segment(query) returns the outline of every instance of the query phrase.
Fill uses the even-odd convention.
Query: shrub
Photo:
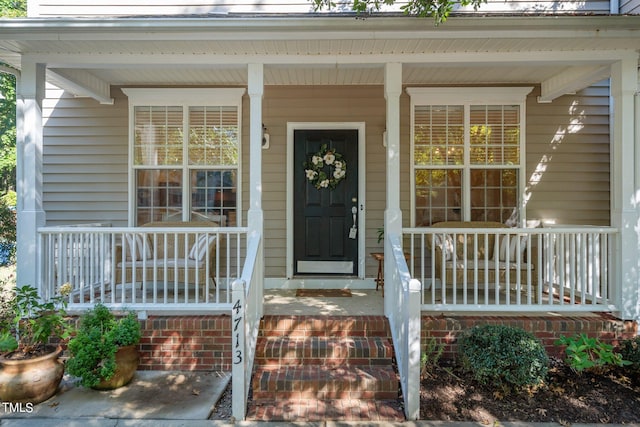
[[[636,371],[640,371],[640,335],[632,339],[622,341],[619,349],[621,357],[625,360],[629,362],[629,368]]]
[[[538,339],[530,333],[515,327],[499,325],[479,325],[465,331],[459,336],[458,349],[463,368],[471,373],[476,381],[482,384],[488,384],[506,389],[513,388],[517,389],[538,385],[544,381],[547,375],[549,359],[545,350]]]
[[[71,356],[66,365],[68,373],[80,378],[80,384],[86,387],[94,387],[102,380],[108,380],[112,378],[116,369],[116,353],[118,348],[139,343],[141,335],[140,326],[134,312],[130,312],[124,317],[118,320],[110,310],[102,304],[98,303],[94,308],[81,316],[79,329],[76,336],[71,339],[68,346]]]
[[[557,345],[566,345],[565,353],[566,355],[565,361],[570,367],[578,372],[585,370],[601,371],[613,366],[622,366],[630,364],[619,354],[614,352],[613,346],[602,342],[598,338],[589,337],[585,334],[581,334],[571,337],[567,337],[563,336],[554,343]]]

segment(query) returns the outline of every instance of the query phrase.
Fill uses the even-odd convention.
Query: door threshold
[[[290,279],[284,278],[264,278],[264,288],[267,289],[354,289],[375,289],[376,285],[374,278],[367,278],[363,279],[352,276],[344,276],[340,277],[330,276],[296,276]]]

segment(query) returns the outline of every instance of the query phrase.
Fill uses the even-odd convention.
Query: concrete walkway
[[[230,373],[149,371],[138,371],[129,385],[110,391],[98,391],[77,386],[65,376],[57,394],[48,400],[37,405],[16,407],[0,405],[0,426],[8,426],[72,425],[69,420],[77,420],[78,425],[113,425],[114,420],[165,420],[168,425],[180,425],[184,421],[201,422],[208,419],[214,407],[230,381]]]

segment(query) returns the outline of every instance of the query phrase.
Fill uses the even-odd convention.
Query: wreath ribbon
[[[346,162],[341,154],[337,152],[332,148],[328,148],[327,144],[323,144],[318,152],[314,153],[304,164],[305,172],[307,180],[318,190],[325,188],[334,189],[346,176]]]

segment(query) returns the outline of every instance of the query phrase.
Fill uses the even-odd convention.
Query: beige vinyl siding
[[[621,0],[620,3],[620,13],[623,14],[639,14],[640,12],[640,0]]]
[[[44,134],[43,161],[43,201],[47,225],[58,225],[101,222],[118,226],[127,225],[127,136],[128,132],[127,101],[120,91],[113,91],[116,97],[114,106],[102,105],[89,98],[74,98],[60,90],[49,87],[43,105]]]
[[[527,218],[545,220],[565,224],[610,225],[610,155],[608,82],[602,82],[572,95],[565,95],[548,104],[538,104],[535,97],[540,94],[537,88],[529,97],[527,107],[527,186],[531,196],[527,204]]]
[[[252,0],[218,1],[210,2],[194,0],[136,0],[97,0],[89,2],[77,0],[31,0],[29,4],[28,13],[30,17],[92,16],[163,15],[193,15],[239,13],[312,13],[313,9],[310,1],[302,0],[270,0],[262,1]],[[567,14],[579,12],[602,14],[609,14],[609,0],[587,0],[582,2],[568,1],[542,1],[490,0],[476,12],[472,7],[456,9],[460,13],[503,13],[507,14],[520,13],[542,14],[540,13]],[[400,11],[400,7],[407,2],[399,0],[394,6],[384,6],[383,11]],[[338,7],[334,10],[341,10],[341,1],[336,1]]]

